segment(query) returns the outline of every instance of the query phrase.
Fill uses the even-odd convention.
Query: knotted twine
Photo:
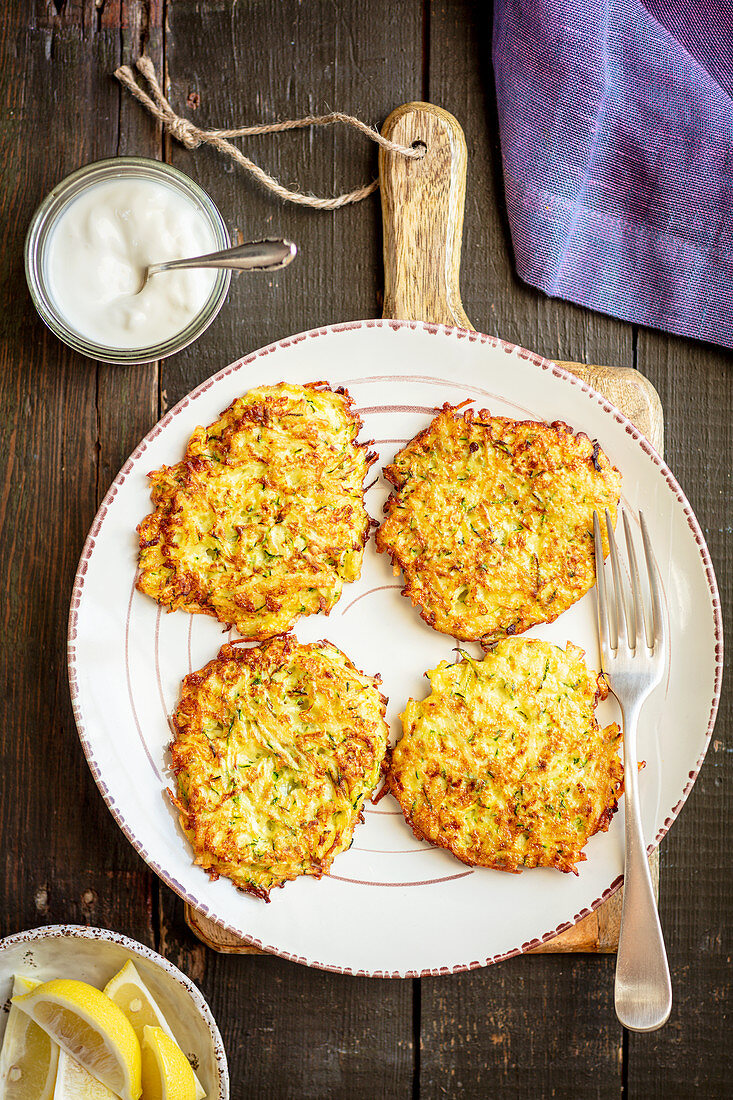
[[[194,149],[203,143],[210,145],[237,163],[269,190],[285,201],[322,210],[332,210],[364,199],[378,188],[380,182],[376,179],[369,184],[331,198],[321,198],[288,189],[261,168],[227,139],[273,133],[313,126],[325,126],[340,122],[354,127],[387,150],[411,159],[420,159],[425,153],[424,147],[403,146],[391,141],[355,117],[339,112],[232,129],[203,130],[187,119],[177,115],[164,95],[156,76],[153,64],[147,56],[140,56],[135,66],[149,84],[151,95],[147,94],[136,81],[130,66],[120,66],[113,74],[123,85],[163,126],[165,131],[189,149]]]

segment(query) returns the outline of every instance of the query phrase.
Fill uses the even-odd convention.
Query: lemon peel
[[[194,1073],[185,1055],[175,1042],[159,1027],[145,1025],[143,1034],[142,1055],[142,1078],[145,1100],[195,1100],[196,1092]]]
[[[141,1048],[133,1027],[118,1005],[102,992],[87,983],[70,979],[55,979],[38,986],[30,992],[12,999],[12,1003],[26,1013],[68,1053],[94,1076],[123,1100],[141,1100]]]
[[[49,1100],[53,1097],[59,1054],[58,1045],[27,1015],[19,1007],[11,1003],[0,1058],[0,1095],[6,1100]],[[13,997],[25,995],[41,983],[21,975],[14,975]]]
[[[143,980],[135,964],[129,959],[118,973],[113,976],[104,988],[104,993],[112,999],[125,1014],[132,1025],[142,1046],[144,1026],[160,1027],[171,1040],[180,1046],[163,1012],[152,993]],[[203,1100],[206,1093],[195,1074],[196,1100]]]

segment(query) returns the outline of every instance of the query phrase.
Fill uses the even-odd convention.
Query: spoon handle
[[[261,270],[268,271],[280,269],[288,265],[298,252],[295,244],[284,240],[264,240],[257,242],[250,242],[224,250],[202,256],[175,260],[149,265],[146,273],[147,277],[166,270],[197,268],[227,268],[237,270]]]

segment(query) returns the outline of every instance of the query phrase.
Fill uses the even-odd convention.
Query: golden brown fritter
[[[460,416],[455,408],[445,404],[443,411],[386,466],[384,473],[396,488],[384,507],[387,515],[376,535],[377,548],[390,554],[396,574],[401,569],[407,582],[402,593],[410,598],[430,626],[457,638],[488,643],[554,619],[584,595],[595,583],[592,511],[608,508],[615,523],[621,476],[597,444],[562,423],[519,422],[468,409]]]
[[[359,578],[370,521],[363,504],[363,477],[375,457],[355,441],[362,423],[351,410],[352,400],[345,391],[332,392],[323,382],[301,387],[284,383],[256,388],[234,401],[214,425],[194,430],[182,462],[150,473],[154,511],[139,524],[140,547],[138,588],[171,610],[180,609],[213,615],[226,624],[234,624],[244,637],[259,640],[287,631],[301,615],[330,610],[339,599],[344,583]]]
[[[360,673],[342,652],[326,641],[301,645],[291,634],[252,648],[226,645],[205,668],[184,678],[180,702],[173,718],[176,736],[170,747],[179,795],[170,797],[179,810],[181,824],[194,849],[195,861],[215,878],[224,874],[239,887],[267,900],[270,889],[304,874],[318,877],[328,872],[336,855],[349,848],[355,827],[362,818],[362,805],[378,783],[387,746],[386,700],[379,692],[379,678]]]
[[[527,867],[550,867],[574,872],[576,863],[586,858],[581,849],[595,832],[607,830],[623,788],[623,769],[617,754],[621,735],[616,723],[600,730],[595,717],[595,705],[609,693],[603,676],[586,670],[583,651],[569,643],[565,651],[542,640],[504,639],[479,662],[467,657],[455,665],[444,663],[427,674],[433,691],[423,702],[409,701],[402,717],[404,734],[393,750],[386,781],[417,837],[448,849],[464,863],[515,872]]]

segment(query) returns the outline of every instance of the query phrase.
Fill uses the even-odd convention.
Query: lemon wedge
[[[53,1100],[117,1100],[116,1096],[110,1089],[95,1078],[78,1062],[62,1050],[59,1057],[55,1089],[53,1095]]]
[[[25,975],[15,974],[13,988],[11,996],[17,996],[30,991],[34,988],[41,984],[39,980],[31,978]]]
[[[176,1038],[153,995],[142,980],[139,972],[132,961],[128,961],[123,967],[108,983],[104,988],[104,993],[114,1001],[124,1013],[132,1025],[142,1046],[144,1027],[160,1027],[170,1039],[177,1043]],[[198,1079],[194,1073],[196,1089],[196,1100],[203,1100],[205,1092]]]
[[[141,1054],[140,1045],[132,1026],[120,1008],[101,991],[86,983],[69,979],[57,979],[41,984],[26,994],[12,998],[12,1003],[28,1015],[68,1053],[122,1100],[139,1100],[141,1093]]]
[[[0,1059],[0,1095],[7,1100],[52,1100],[59,1053],[59,1048],[43,1030],[15,1005],[11,1004]],[[14,975],[13,997],[27,993],[41,983],[20,975]]]
[[[196,1093],[194,1073],[185,1055],[173,1040],[159,1027],[153,1027],[146,1025],[144,1029],[142,1049],[142,1078],[145,1100],[195,1100]]]

